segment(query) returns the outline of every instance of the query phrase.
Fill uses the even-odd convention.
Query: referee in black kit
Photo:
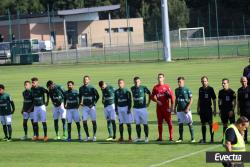
[[[242,87],[239,88],[237,94],[237,107],[238,111],[237,114],[241,116],[244,116],[250,120],[250,87],[248,85],[248,81],[247,77],[243,76],[240,80]],[[248,131],[247,128],[244,134],[244,139],[245,143],[248,143],[247,134],[248,136]]]
[[[228,126],[228,121],[231,124],[235,123],[235,114],[234,112],[236,104],[236,93],[230,88],[229,87],[229,79],[226,78],[222,79],[222,87],[224,88],[219,91],[218,100],[219,112],[223,126],[223,135]]]
[[[197,106],[197,112],[200,116],[200,118],[202,126],[202,139],[198,142],[201,143],[206,143],[206,123],[208,123],[210,131],[211,141],[209,142],[213,143],[214,141],[214,133],[212,127],[213,119],[213,115],[216,116],[216,96],[213,87],[209,86],[208,81],[208,77],[206,76],[202,76],[201,79],[202,87],[199,88],[199,94]],[[213,104],[213,111],[212,108],[212,102]]]

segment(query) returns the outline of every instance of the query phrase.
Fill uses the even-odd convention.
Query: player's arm
[[[48,106],[49,102],[49,93],[47,89],[44,89],[44,93],[46,94],[46,100],[45,105]]]
[[[216,107],[216,95],[214,91],[214,89],[212,89],[212,94],[211,98],[212,96],[213,110],[214,115],[215,117],[217,112]]]
[[[197,114],[200,115],[200,98],[198,96],[197,107]]]
[[[193,99],[191,91],[189,89],[188,93],[189,101],[187,106],[185,110],[186,114],[187,113],[190,111],[192,103],[193,103]]]
[[[95,88],[94,92],[95,90],[94,94],[95,92],[95,105],[97,103],[100,97],[98,92]]]
[[[188,104],[185,111],[187,114],[189,110],[190,111],[191,106],[193,102],[193,97],[191,96]]]
[[[149,107],[151,100],[151,93],[149,89],[147,88],[146,87],[146,92],[148,95],[147,107]]]
[[[64,108],[67,109],[67,97],[65,91],[64,93],[65,97],[64,98]]]
[[[237,95],[237,115],[240,115],[240,95],[238,90]]]
[[[214,110],[213,111],[215,117],[217,113],[216,106],[216,98],[212,100]]]
[[[233,95],[233,99],[232,104],[233,105],[232,112],[231,111],[230,116],[234,116],[233,115],[235,111],[235,108],[237,103],[236,100],[236,93],[234,91]]]
[[[225,147],[227,152],[231,152],[232,150],[232,145],[230,141],[226,141],[225,143]]]
[[[132,100],[131,92],[129,90],[127,94],[128,102],[128,114],[132,113],[131,112]]]
[[[153,88],[150,98],[152,101],[157,102],[156,92],[154,91],[156,91],[155,88]]]
[[[117,93],[115,91],[114,95],[115,109],[116,114],[118,115],[118,100]]]
[[[11,113],[13,114],[15,110],[15,106],[14,101],[10,98],[11,109],[12,109]]]
[[[175,98],[174,109],[174,113],[178,112],[177,111],[178,102],[177,99],[178,99],[176,89],[175,91]]]
[[[81,90],[81,88],[79,88],[79,104],[83,106],[83,100]],[[64,97],[64,99],[65,99],[65,98]]]
[[[172,113],[174,110],[174,103],[175,99],[174,98],[174,94],[172,90],[170,88],[170,96],[171,94],[170,101],[170,109]]]

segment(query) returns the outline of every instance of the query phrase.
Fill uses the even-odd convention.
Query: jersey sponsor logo
[[[210,97],[209,96],[206,92],[204,95],[204,99],[205,97],[206,99]]]
[[[31,103],[33,101],[31,100],[24,100],[24,103]]]
[[[3,104],[0,104],[1,107],[3,107],[7,106],[7,103]]]
[[[66,101],[68,104],[77,103],[79,102],[76,100],[68,100]]]
[[[93,98],[94,97],[88,96],[82,96],[83,100],[92,100]]]
[[[53,99],[58,99],[56,100],[61,99],[63,98],[60,96],[53,96]]]
[[[135,101],[140,101],[144,99],[143,97],[138,97],[140,98],[134,98]]]
[[[113,100],[115,98],[111,97],[104,97],[104,100]]]
[[[118,99],[118,102],[127,102],[127,99]]]
[[[42,100],[42,97],[36,97],[33,99],[38,100]]]
[[[248,93],[245,93],[245,99],[248,99]]]

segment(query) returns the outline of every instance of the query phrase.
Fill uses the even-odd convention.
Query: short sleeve
[[[225,135],[225,140],[231,142],[231,143],[235,143],[236,139],[237,141],[236,135],[233,128],[230,128],[226,130]]]
[[[188,94],[189,98],[192,98],[192,93],[190,89],[188,89]]]
[[[146,87],[144,87],[144,89],[145,93],[150,94],[150,90]]]

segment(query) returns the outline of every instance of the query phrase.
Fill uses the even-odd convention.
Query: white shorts
[[[92,106],[92,108],[87,107],[89,106],[84,106],[82,110],[82,119],[83,121],[87,121],[88,119],[88,117],[89,115],[92,121],[96,121],[96,107],[94,106]]]
[[[66,108],[65,110],[64,105],[62,102],[61,106],[55,107],[54,105],[53,112],[53,119],[56,120],[61,119],[59,118],[63,119],[66,119]]]
[[[2,125],[11,125],[12,121],[12,115],[7,115],[5,116],[0,116],[0,118]]]
[[[135,122],[137,125],[140,124],[148,124],[148,115],[147,108],[133,108],[133,112],[135,120]]]
[[[45,105],[41,105],[43,106],[34,106],[34,120],[35,124],[37,122],[46,122],[46,109]]]
[[[76,122],[80,122],[80,115],[78,109],[67,109],[66,112],[67,121],[68,123],[72,123],[72,121]]]
[[[113,104],[111,105],[110,105],[104,108],[104,112],[106,120],[116,120],[115,105]]]
[[[183,111],[179,112],[177,112],[177,116],[178,122],[179,124],[183,123],[182,124],[186,123],[184,124],[189,124],[193,122],[192,119],[192,114],[190,110],[188,113],[186,113]]]
[[[133,117],[132,113],[128,114],[127,111],[128,113],[128,108],[127,106],[125,107],[118,107],[118,115],[120,124],[128,124],[133,123]]]
[[[23,119],[28,120],[28,119],[33,120],[34,118],[34,112],[23,112]]]

